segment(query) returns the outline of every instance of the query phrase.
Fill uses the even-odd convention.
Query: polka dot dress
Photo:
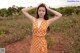
[[[38,19],[36,17],[35,20],[33,24],[32,31],[32,38],[31,42],[30,53],[47,53],[47,42],[45,38],[46,33],[47,29],[48,25],[47,27],[47,20],[43,20],[41,23],[40,27],[38,29],[37,25],[38,27]]]

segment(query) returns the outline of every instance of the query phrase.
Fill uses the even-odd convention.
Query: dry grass
[[[31,33],[32,25],[27,19],[22,16],[18,16],[13,18],[11,17],[6,18],[8,17],[5,18],[7,19],[3,18],[5,19],[1,18],[0,21],[0,47],[4,46],[6,45],[2,45],[5,43],[10,44],[14,42],[23,40],[24,39],[26,35],[31,35],[32,31]],[[53,32],[59,32],[63,34],[63,38],[64,36],[66,39],[67,41],[68,39],[69,45],[65,45],[67,46],[65,49],[66,52],[67,50],[67,53],[80,53],[80,29],[79,31],[80,27],[80,15],[73,15],[71,16],[64,16],[60,19],[57,21],[52,25],[49,27],[51,28],[47,35],[51,34]],[[48,37],[50,38],[46,38],[49,40],[48,45],[49,49],[50,47],[53,43],[54,41],[52,37]],[[5,39],[3,42],[3,37]],[[8,38],[6,38],[7,35]],[[62,41],[61,39],[60,42]],[[10,36],[12,37],[9,37]]]

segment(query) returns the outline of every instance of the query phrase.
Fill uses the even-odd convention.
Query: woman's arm
[[[26,17],[33,23],[34,19],[34,17],[29,14],[28,11],[36,8],[37,7],[30,7],[28,8],[24,8],[21,10],[22,12],[25,16]]]
[[[62,15],[62,14],[56,11],[51,9],[48,7],[46,8],[55,15],[55,16],[51,18],[47,21],[49,27],[49,25],[50,25],[55,21],[59,19]]]

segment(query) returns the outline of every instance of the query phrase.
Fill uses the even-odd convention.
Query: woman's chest
[[[38,20],[34,22],[33,25],[33,29],[36,30],[46,30],[48,26],[47,27],[47,23],[44,19],[44,21]]]

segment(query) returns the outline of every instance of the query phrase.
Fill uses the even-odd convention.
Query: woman
[[[34,7],[28,8],[24,8],[22,9],[22,13],[30,20],[33,25],[32,30],[32,39],[31,44],[30,53],[48,53],[47,48],[47,42],[45,38],[46,32],[48,27],[53,23],[54,23],[54,21],[58,20],[62,15],[62,14],[56,11],[51,9],[44,4],[43,3],[41,4],[37,7],[37,15],[36,17],[31,16],[28,12],[30,10],[36,8],[36,7],[32,8]],[[54,14],[55,16],[52,18],[48,19],[48,11],[47,13],[48,10]]]

